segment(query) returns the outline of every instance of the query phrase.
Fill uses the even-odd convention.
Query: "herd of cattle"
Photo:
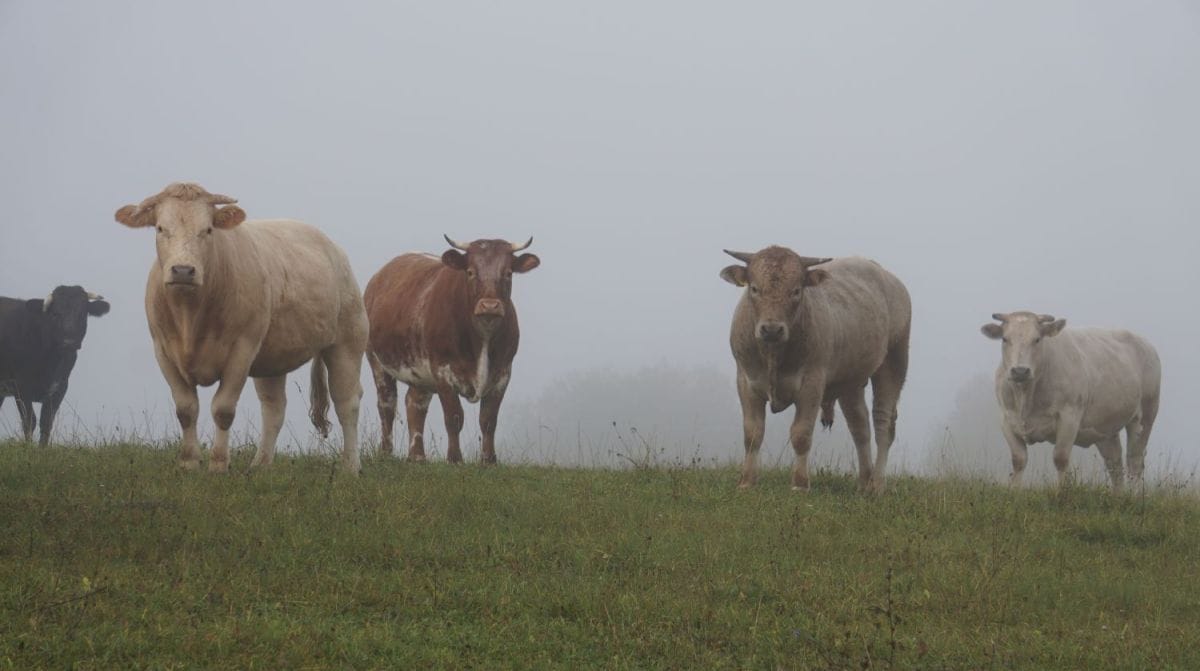
[[[311,360],[311,420],[327,436],[330,400],[342,430],[342,463],[351,473],[359,471],[358,430],[361,364],[365,353],[377,390],[383,453],[392,453],[398,379],[407,385],[408,459],[424,460],[423,432],[428,405],[435,394],[443,407],[450,462],[461,462],[462,397],[481,404],[482,462],[495,463],[495,429],[520,337],[511,291],[513,275],[537,268],[540,258],[505,240],[453,241],[443,255],[403,254],[383,266],[361,294],[345,253],[318,229],[290,219],[249,221],[234,200],[190,183],[175,183],[138,204],[120,207],[114,218],[128,227],[155,229],[157,256],[148,277],[144,302],[156,359],[169,386],[183,434],[179,463],[190,470],[199,467],[197,386],[219,384],[210,408],[216,428],[208,470],[224,473],[229,467],[229,431],[245,381],[252,377],[262,408],[262,433],[252,465],[270,465],[284,417],[286,375]],[[734,313],[730,335],[743,418],[745,457],[739,487],[754,484],[767,407],[774,413],[795,407],[789,436],[796,455],[792,475],[793,488],[809,487],[807,459],[816,421],[831,426],[835,402],[840,406],[857,451],[860,488],[882,492],[888,455],[895,434],[898,401],[907,371],[912,306],[904,283],[875,262],[855,257],[837,259],[804,257],[774,245],[755,253],[727,252],[741,263],[723,268],[721,278],[745,290]],[[1154,348],[1143,338],[1124,330],[1065,329],[1065,320],[1029,312],[995,313],[982,334],[1003,342],[994,387],[1003,415],[1001,430],[1012,451],[1012,484],[1020,484],[1029,443],[1052,442],[1060,481],[1066,476],[1072,446],[1098,446],[1115,490],[1125,479],[1119,432],[1126,431],[1126,461],[1130,480],[1141,482],[1145,450],[1158,409],[1161,366]],[[40,443],[47,443],[90,317],[108,313],[109,303],[80,287],[59,286],[45,300],[0,298],[0,401],[14,396],[27,442],[37,422],[32,404],[41,402]],[[864,387],[870,382],[873,401],[869,414]],[[874,462],[870,455],[872,427],[876,446]]]

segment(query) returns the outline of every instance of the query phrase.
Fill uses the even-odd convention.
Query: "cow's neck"
[[[232,299],[230,290],[233,285],[226,248],[228,242],[220,236],[205,268],[204,284],[194,288],[183,288],[165,287],[165,298],[171,318],[180,336],[185,361],[189,361],[202,341],[209,339],[211,329],[216,325],[229,326],[229,321],[219,316],[229,308],[228,302]]]

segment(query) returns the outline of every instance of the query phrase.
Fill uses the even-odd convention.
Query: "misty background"
[[[737,461],[743,449],[727,327],[740,291],[719,279],[725,248],[752,251],[776,242],[810,256],[865,255],[878,261],[907,283],[914,304],[911,361],[891,464],[913,472],[938,467],[1008,473],[990,385],[1000,348],[977,331],[993,312],[1030,309],[1067,318],[1069,325],[1130,327],[1156,344],[1164,365],[1162,407],[1147,454],[1148,474],[1191,470],[1200,459],[1189,416],[1200,398],[1196,305],[1200,167],[1200,9],[1195,3],[1122,1],[834,3],[559,2],[305,3],[48,2],[8,0],[0,4],[0,295],[41,298],[58,284],[80,284],[112,301],[112,313],[91,323],[55,433],[174,440],[179,433],[168,391],[154,361],[142,303],[146,273],[155,259],[153,235],[114,223],[113,212],[179,180],[238,198],[250,218],[293,217],[318,225],[348,252],[361,287],[392,256],[413,250],[441,253],[443,231],[456,239],[532,237],[543,265],[513,283],[523,338],[500,422],[499,459],[606,465],[655,458],[680,463]],[[315,443],[306,415],[306,367],[291,376],[282,450]],[[836,431],[816,439],[814,463],[851,469],[855,458],[839,412]],[[791,463],[785,439],[790,410],[769,423],[763,463]],[[364,364],[363,432],[369,450],[379,432],[374,391]],[[260,410],[248,386],[233,428],[255,441]],[[12,402],[0,407],[0,436],[20,433]],[[467,458],[479,454],[473,405],[463,439]],[[437,452],[445,438],[436,402],[427,425]],[[211,434],[210,389],[202,390],[202,438]],[[1031,448],[1031,468],[1050,464],[1050,446]],[[1099,464],[1095,450],[1075,450],[1075,464]]]

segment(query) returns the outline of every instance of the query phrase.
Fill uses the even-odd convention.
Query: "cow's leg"
[[[865,388],[861,387],[841,396],[838,400],[856,449],[859,469],[858,485],[861,490],[865,490],[871,485],[873,469],[871,455],[871,430],[870,419],[865,398]]]
[[[894,440],[898,413],[898,403],[907,372],[908,362],[908,344],[906,340],[893,346],[881,366],[871,378],[873,401],[872,411],[877,453],[871,480],[868,486],[869,491],[880,493],[884,490],[887,465],[890,448]]]
[[[381,425],[381,433],[380,454],[391,456],[394,450],[393,439],[393,431],[397,406],[397,385],[395,377],[386,372],[374,353],[368,353],[367,357],[374,381],[377,393],[377,407]]]
[[[1010,486],[1018,487],[1022,484],[1023,473],[1027,463],[1027,444],[1002,420],[1001,425],[1002,433],[1010,449],[1012,465],[1012,471],[1010,475]]]
[[[173,362],[163,354],[157,344],[154,348],[155,356],[161,371],[170,389],[175,407],[177,417],[183,433],[178,465],[185,470],[196,470],[199,465],[199,451],[197,431],[197,421],[199,409],[199,401],[195,386],[187,383],[179,374]]]
[[[239,341],[234,347],[222,375],[218,388],[213,397],[211,411],[217,431],[213,443],[208,470],[212,473],[223,473],[228,471],[230,459],[229,432],[236,415],[236,408],[248,376],[250,367],[258,348],[259,344]]]
[[[323,354],[329,373],[329,382],[330,394],[343,434],[342,467],[349,473],[357,474],[362,470],[358,447],[358,422],[362,387],[360,381],[361,375],[362,349],[348,345],[338,344],[326,350]]]
[[[27,401],[22,397],[17,397],[17,406],[22,428],[24,442],[32,442],[33,435],[36,424],[36,415],[31,401]]]
[[[747,488],[756,484],[758,455],[764,437],[765,427],[765,410],[767,399],[756,393],[739,370],[737,374],[737,388],[743,416],[744,449],[745,453],[741,475],[738,484],[739,488]]]
[[[1133,421],[1126,428],[1127,469],[1132,485],[1139,486],[1143,485],[1144,469],[1144,460],[1147,444],[1159,409],[1159,398],[1156,396],[1143,400],[1140,418]]]
[[[1097,448],[1104,460],[1113,491],[1118,493],[1122,486],[1124,478],[1124,471],[1122,463],[1121,445],[1118,434],[1097,442]]]
[[[286,407],[286,374],[274,377],[254,379],[255,389],[261,405],[262,425],[261,438],[251,464],[251,468],[270,465],[273,461],[278,436],[284,422]]]
[[[451,463],[462,463],[462,457],[459,440],[464,421],[463,409],[458,394],[448,386],[441,386],[437,391],[443,410],[445,426],[447,433],[447,460]]]
[[[39,424],[39,441],[40,445],[44,446],[48,445],[53,425],[54,420],[64,398],[68,384],[64,381],[56,390],[52,397],[42,403]]]
[[[792,490],[808,491],[810,487],[808,460],[815,425],[820,409],[824,384],[823,380],[806,380],[805,386],[801,390],[795,402],[796,409],[789,435],[795,454],[795,459],[792,475]]]
[[[497,463],[494,439],[498,421],[498,414],[507,386],[494,389],[486,396],[481,399],[479,422],[482,435],[482,447],[481,460],[484,465],[491,465]]]
[[[426,418],[432,393],[409,385],[406,395],[406,416],[408,424],[409,446],[407,457],[409,461],[422,462],[426,459],[423,443],[423,435]]]
[[[1078,433],[1081,421],[1081,414],[1077,411],[1068,409],[1060,412],[1056,435],[1053,459],[1058,475],[1059,487],[1063,486],[1069,482],[1070,478],[1069,467],[1071,452]]]

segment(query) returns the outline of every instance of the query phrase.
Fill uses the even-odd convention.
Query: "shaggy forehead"
[[[486,264],[501,260],[508,259],[512,253],[512,245],[508,242],[504,240],[477,240],[468,245],[468,254],[471,260],[477,263]]]
[[[803,268],[797,255],[785,249],[774,247],[762,251],[756,254],[748,266],[750,274],[761,284],[769,285],[780,283],[798,281],[803,274]]]
[[[184,200],[173,198],[168,198],[160,202],[157,207],[160,220],[165,220],[164,223],[171,223],[176,220],[194,220],[198,218],[210,219],[212,207],[208,203],[201,200]]]
[[[1003,324],[1005,333],[1018,335],[1027,333],[1030,334],[1036,334],[1040,331],[1039,316],[1035,314],[1027,312],[1017,312],[1009,315],[1007,320]]]

